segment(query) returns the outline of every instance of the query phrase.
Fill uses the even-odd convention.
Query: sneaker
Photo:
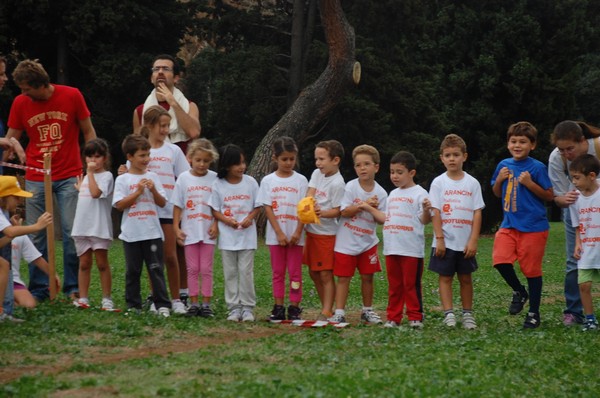
[[[321,313],[317,316],[316,320],[319,321],[328,321],[329,319],[329,317],[325,314]]]
[[[424,326],[423,322],[418,320],[413,320],[409,321],[409,327],[412,329],[422,329]]]
[[[186,308],[188,307],[189,295],[190,294],[184,293],[180,293],[180,297],[179,298]]]
[[[210,306],[202,306],[200,310],[199,316],[205,318],[212,318],[214,317],[214,313]]]
[[[534,313],[528,312],[523,325],[523,328],[529,329],[538,328],[541,322],[540,317],[538,313]]]
[[[241,321],[244,322],[253,322],[255,321],[255,317],[252,310],[250,309],[244,309],[241,314]]]
[[[396,328],[400,327],[400,323],[392,320],[385,321],[384,328]]]
[[[448,313],[447,315],[446,313],[444,320],[443,319],[443,324],[447,327],[452,327],[452,328],[456,326],[456,319],[454,313]]]
[[[563,325],[568,327],[571,326],[578,325],[576,324],[583,323],[573,314],[569,313],[565,313],[564,315],[563,313]]]
[[[236,308],[231,309],[227,318],[228,321],[232,321],[239,322],[241,319],[241,309],[236,307]]]
[[[520,313],[523,309],[524,306],[528,299],[528,293],[525,291],[524,295],[519,292],[513,292],[513,296],[512,301],[509,307],[509,312],[511,315],[515,315]]]
[[[181,300],[177,299],[172,301],[172,310],[174,314],[181,315],[186,314],[186,310],[185,306]]]
[[[89,301],[87,298],[80,298],[73,301],[73,305],[77,307],[78,308],[86,309],[90,308]]]
[[[114,304],[111,298],[103,298],[102,301],[101,310],[109,311],[113,311],[114,309]]]
[[[346,321],[345,316],[341,314],[335,314],[327,320],[330,322],[337,323],[345,323]]]
[[[18,318],[15,317],[9,314],[7,314],[4,312],[0,314],[0,323],[5,322],[17,323],[21,323],[25,322],[25,320]]]
[[[154,314],[158,314],[158,312],[154,303],[152,302],[148,310],[150,313]]]
[[[158,315],[164,317],[164,318],[168,318],[170,315],[170,309],[166,307],[160,307],[158,310]]]
[[[468,330],[472,330],[477,328],[477,326],[476,322],[472,313],[464,313],[462,317],[462,325],[464,329]]]
[[[191,305],[188,309],[184,315],[186,317],[190,317],[201,316],[201,309],[199,306],[195,305]]]
[[[149,294],[143,304],[142,307],[143,310],[150,311],[151,308],[153,304],[153,298],[152,294]]]
[[[288,313],[287,318],[289,320],[301,320],[301,314],[303,310],[299,307],[297,306],[289,305],[287,309]]]
[[[583,325],[582,330],[583,331],[587,331],[594,330],[598,329],[598,321],[596,320],[589,320],[587,318]]]
[[[364,323],[373,324],[382,324],[383,322],[378,314],[372,310],[366,310],[368,311],[363,311],[361,315],[361,319]]]
[[[284,306],[275,304],[273,308],[272,312],[269,317],[270,322],[271,321],[282,321],[286,319],[285,311],[285,307]]]

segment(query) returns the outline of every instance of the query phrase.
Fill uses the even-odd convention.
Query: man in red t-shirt
[[[52,154],[52,189],[56,197],[60,214],[63,245],[64,273],[63,292],[71,298],[76,298],[78,291],[78,260],[71,234],[78,194],[75,185],[83,170],[79,143],[80,130],[86,142],[97,137],[90,116],[90,112],[80,91],[73,87],[51,84],[47,73],[39,62],[32,60],[24,60],[17,65],[12,75],[21,92],[14,100],[9,114],[7,138],[15,137],[19,140],[24,130],[29,139],[26,149],[26,165],[38,169],[43,168],[43,155],[48,152]],[[33,224],[45,210],[43,174],[29,168],[26,172],[26,189],[35,195],[26,201],[26,224]],[[48,297],[48,276],[30,264],[30,277],[29,290],[36,299],[42,300]],[[46,230],[33,234],[33,242],[43,256],[47,258]]]

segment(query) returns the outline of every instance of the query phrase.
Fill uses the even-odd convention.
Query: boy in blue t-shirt
[[[513,157],[502,160],[498,165],[491,180],[494,194],[502,199],[504,217],[501,225],[495,236],[493,251],[493,264],[507,283],[513,290],[513,298],[509,308],[509,314],[515,315],[521,312],[525,303],[529,298],[529,309],[523,325],[524,328],[537,328],[540,324],[539,311],[542,287],[542,262],[549,230],[549,224],[546,213],[545,201],[553,201],[553,193],[552,187],[545,164],[528,156],[535,147],[537,138],[537,129],[528,122],[518,122],[510,126],[507,133],[507,147]],[[529,291],[522,285],[515,272],[513,263],[518,260],[522,272],[527,279]]]

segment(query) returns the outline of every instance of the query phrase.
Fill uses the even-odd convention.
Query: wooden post
[[[57,295],[57,287],[55,281],[56,268],[55,263],[55,246],[54,225],[52,223],[46,227],[47,241],[47,248],[49,271],[48,273],[49,277],[49,282],[50,300],[54,300]],[[51,171],[51,153],[44,153],[44,186],[45,206],[46,212],[53,214],[53,197]]]

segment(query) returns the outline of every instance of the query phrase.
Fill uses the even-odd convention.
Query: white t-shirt
[[[0,231],[5,231],[3,230],[10,226],[12,225],[6,216],[4,212],[4,210],[0,211]]]
[[[462,252],[465,248],[467,244],[472,230],[472,226],[474,211],[485,207],[479,182],[474,178],[465,172],[463,178],[459,180],[450,179],[445,172],[434,179],[430,188],[429,195],[432,207],[440,211],[442,222],[442,228],[444,236],[445,247],[452,250]],[[436,247],[435,238],[432,243],[432,247]]]
[[[208,170],[207,174],[203,176],[195,176],[189,171],[182,173],[178,178],[175,184],[175,188],[171,197],[171,203],[181,209],[181,229],[186,234],[185,245],[189,245],[201,242],[208,244],[215,244],[216,240],[209,238],[208,231],[214,220],[209,203],[210,197],[212,193],[212,187],[218,175],[213,171]]]
[[[173,206],[170,200],[175,184],[176,179],[182,172],[190,170],[190,165],[180,147],[169,142],[165,142],[160,148],[151,148],[150,153],[150,163],[148,164],[147,171],[156,173],[160,179],[163,188],[166,194],[167,204],[164,208],[159,208],[158,213],[160,218],[169,219],[173,219]],[[129,161],[126,166],[129,167]]]
[[[163,232],[160,223],[158,215],[158,207],[154,201],[152,193],[146,188],[132,206],[124,210],[122,215],[120,239],[126,242],[134,242],[160,238],[164,240]],[[155,173],[147,172],[141,175],[125,173],[117,177],[115,181],[115,187],[113,199],[113,206],[117,203],[137,190],[137,186],[140,180],[145,179],[152,179],[157,190],[161,196],[166,197],[159,178]]]
[[[327,210],[341,206],[342,200],[344,196],[345,184],[344,180],[339,171],[332,176],[326,177],[319,169],[315,169],[312,174],[309,182],[308,187],[316,189],[315,196],[315,200],[322,210]],[[339,218],[320,218],[320,224],[315,223],[306,225],[306,231],[314,234],[323,235],[336,235],[339,223]]]
[[[549,157],[548,168],[548,174],[553,187],[554,196],[562,196],[574,189],[574,187],[570,180],[568,171],[571,161],[566,160],[566,164],[560,154],[558,148],[554,148]],[[588,139],[588,149],[587,153],[598,157],[600,154],[596,154],[594,139]]]
[[[255,179],[249,175],[244,175],[242,181],[236,184],[231,184],[224,178],[217,178],[212,188],[213,190],[209,201],[210,207],[228,217],[232,217],[239,222],[243,221],[256,207],[260,207],[256,202],[259,186]],[[255,219],[252,224],[249,228],[243,228],[235,229],[221,222],[218,223],[219,229],[218,247],[222,250],[228,250],[232,251],[257,249],[257,236]]]
[[[13,274],[13,281],[22,285],[26,285],[20,277],[20,270],[21,260],[24,259],[28,264],[43,256],[36,248],[27,235],[22,235],[14,238],[11,243],[11,266]]]
[[[577,264],[579,269],[600,269],[600,188],[596,192],[589,196],[585,196],[580,193],[576,202],[569,207],[571,215],[571,220],[573,228],[579,228],[582,252]]]
[[[425,239],[424,238],[424,226],[420,220],[423,213],[423,200],[429,197],[427,191],[419,185],[415,185],[406,189],[395,188],[388,197],[386,219],[383,228],[384,255],[397,255],[424,258]]]
[[[292,236],[298,225],[299,219],[297,215],[297,204],[306,194],[308,183],[307,179],[302,175],[294,171],[290,177],[285,178],[279,177],[274,173],[269,174],[262,179],[257,199],[257,204],[271,206],[276,219],[280,227],[288,239]],[[270,222],[267,222],[266,241],[266,245],[278,245],[277,236]],[[304,246],[304,235],[302,232],[298,245]]]
[[[93,198],[89,189],[89,178],[87,174],[81,183],[71,236],[91,236],[99,238],[113,240],[113,230],[111,214],[111,207],[114,184],[113,174],[109,170],[94,174],[95,181],[102,192],[100,198]]]
[[[376,231],[377,224],[373,216],[369,213],[365,211],[361,211],[352,218],[345,217],[341,217],[336,238],[335,251],[341,253],[351,255],[358,255],[378,244],[379,240]],[[373,190],[369,192],[365,191],[360,185],[358,179],[354,179],[346,184],[345,191],[341,206],[341,210],[367,200],[376,195],[379,202],[378,210],[385,213],[387,209],[387,192],[376,182]]]

